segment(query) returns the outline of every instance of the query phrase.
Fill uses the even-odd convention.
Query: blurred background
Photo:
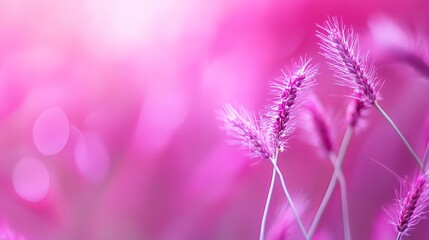
[[[278,0],[232,1],[163,0],[159,1],[135,0],[0,0],[0,220],[4,229],[9,227],[29,240],[102,240],[125,239],[161,240],[184,239],[257,239],[272,168],[268,162],[248,159],[243,152],[225,142],[227,136],[219,129],[222,123],[216,119],[216,111],[229,102],[257,111],[268,102],[268,82],[277,77],[301,56],[310,56],[319,64],[321,72],[315,92],[336,119],[336,137],[338,145],[345,130],[345,112],[350,100],[345,97],[350,91],[334,84],[333,74],[320,54],[314,31],[330,16],[339,16],[359,34],[363,50],[369,50],[384,81],[381,104],[394,120],[421,158],[429,139],[429,72],[428,63],[429,27],[428,2],[424,0],[392,1],[385,0],[357,1]],[[344,170],[349,189],[351,228],[353,239],[394,239],[396,233],[384,208],[389,208],[400,185],[397,178],[374,162],[378,160],[400,176],[413,175],[417,168],[413,160],[391,128],[372,108],[365,116],[365,124],[353,138],[344,163]],[[298,127],[286,152],[280,156],[279,165],[294,196],[301,196],[306,202],[304,221],[308,228],[323,196],[332,173],[332,166],[306,141],[309,137]],[[316,235],[316,239],[342,239],[340,200],[336,191]],[[281,190],[277,185],[268,220],[268,230],[274,225],[284,202]],[[423,220],[408,239],[426,239],[429,234],[429,221]]]

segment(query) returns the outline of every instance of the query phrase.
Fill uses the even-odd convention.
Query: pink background
[[[337,143],[341,139],[344,129],[344,113],[349,100],[343,96],[350,91],[334,85],[333,75],[320,55],[315,34],[317,24],[322,24],[328,15],[342,17],[347,26],[353,25],[361,40],[364,49],[370,49],[384,83],[381,104],[396,122],[418,154],[422,156],[429,138],[429,82],[426,76],[398,59],[397,49],[412,52],[426,60],[429,34],[428,1],[309,1],[243,1],[207,1],[185,0],[180,1],[94,0],[0,0],[0,219],[31,240],[108,239],[257,239],[271,172],[270,163],[249,160],[244,153],[225,143],[226,135],[219,129],[221,122],[216,119],[215,112],[227,101],[256,111],[268,102],[268,83],[301,56],[312,56],[320,65],[321,74],[315,92],[336,118]],[[371,108],[366,119],[366,125],[354,137],[345,160],[344,171],[348,182],[352,233],[354,239],[394,239],[395,233],[383,208],[388,208],[399,185],[396,177],[375,163],[371,158],[383,163],[402,177],[416,172],[416,165],[394,132],[375,110]],[[278,162],[294,195],[303,195],[307,202],[305,222],[308,228],[328,183],[332,169],[330,163],[318,155],[317,150],[306,142],[304,132],[298,129]],[[317,239],[342,239],[339,195],[337,191],[318,230]],[[268,220],[268,229],[275,224],[276,215],[285,200],[278,185]],[[424,220],[418,225],[410,239],[426,239],[429,234],[429,222]]]

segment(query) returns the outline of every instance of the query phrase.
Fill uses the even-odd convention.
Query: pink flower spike
[[[306,139],[310,139],[315,146],[320,149],[322,154],[325,156],[334,151],[333,130],[330,117],[326,112],[321,103],[314,94],[310,99],[305,106],[305,112],[304,116],[306,125],[304,128],[308,133],[311,136]]]
[[[429,197],[427,183],[425,175],[420,175],[412,182],[408,182],[409,186],[403,185],[407,188],[399,194],[397,194],[398,199],[396,204],[393,209],[394,210],[393,214],[394,218],[392,222],[394,225],[398,234],[403,235],[408,235],[409,233],[424,216],[425,209],[429,203]]]
[[[238,110],[228,103],[224,108],[224,111],[220,113],[220,118],[224,123],[224,128],[226,132],[231,138],[230,143],[235,145],[239,145],[246,149],[250,157],[257,157],[265,159],[268,159],[273,156],[274,152],[269,140],[268,135],[265,131],[261,131],[259,124],[256,119],[254,114],[249,112],[243,108],[238,109]]]
[[[265,115],[268,119],[267,131],[270,132],[270,137],[273,143],[274,147],[279,149],[279,151],[284,151],[287,138],[292,133],[295,128],[296,111],[305,99],[308,92],[315,85],[315,77],[318,71],[318,67],[311,64],[311,59],[305,59],[301,58],[300,61],[295,64],[294,70],[287,73],[289,74],[283,73],[285,75],[279,78],[274,82],[271,83],[272,93],[274,96],[273,103],[267,106],[267,111]]]
[[[358,37],[354,32],[352,28],[346,29],[343,24],[338,22],[337,18],[334,17],[327,20],[324,26],[319,26],[322,31],[317,31],[316,36],[321,40],[320,45],[323,55],[330,61],[329,64],[331,68],[339,79],[338,84],[352,89],[356,94],[352,96],[366,105],[373,105],[376,100],[377,102],[380,98],[378,91],[381,82],[377,76],[375,67],[372,61],[368,61],[368,54],[362,54],[359,46]]]

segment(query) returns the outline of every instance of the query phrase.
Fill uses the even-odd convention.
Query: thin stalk
[[[325,210],[335,188],[337,180],[336,174],[332,174],[332,176],[327,189],[321,203],[312,223],[309,230],[308,235],[309,239],[313,239],[312,238],[318,225]]]
[[[346,131],[341,144],[339,152],[337,158],[336,164],[340,166],[341,166],[343,161],[344,161],[345,155],[349,146],[350,142],[354,132],[354,127],[350,126],[349,126]]]
[[[283,175],[277,165],[273,160],[272,163],[276,171],[279,178],[284,192],[288,202],[292,210],[296,220],[302,233],[306,240],[309,240],[304,226],[299,215],[291,197],[287,188],[284,180]]]
[[[335,169],[341,170],[340,169],[350,142],[352,136],[355,129],[351,126],[349,126],[346,131],[343,138],[338,155],[337,159],[334,164],[334,172],[332,176],[326,192],[313,221],[311,225],[310,229],[308,233],[309,239],[313,239],[312,238],[321,219],[329,201],[334,191],[337,180],[337,177],[335,173]],[[348,209],[346,213],[348,215]],[[342,208],[344,209],[344,204]],[[345,232],[346,234],[346,227]],[[343,212],[344,215],[344,210]]]
[[[423,164],[425,170],[427,167],[427,166],[429,159],[429,140],[427,144],[427,145],[423,158]]]
[[[334,174],[337,178],[340,186],[341,201],[342,207],[343,225],[344,229],[344,234],[345,240],[350,240],[351,238],[350,228],[349,215],[348,206],[347,191],[347,187],[345,178],[343,173],[341,170],[340,166],[336,166],[335,162],[336,158],[335,154],[331,152],[330,157],[331,161],[334,166]]]
[[[398,233],[398,236],[397,234],[396,240],[401,240],[402,237],[402,233]]]
[[[389,123],[393,128],[402,141],[405,145],[408,150],[411,154],[416,162],[419,166],[422,171],[424,171],[424,167],[423,164],[414,151],[406,139],[393,121],[389,116],[381,107],[378,103],[379,102],[374,102],[374,105],[376,108],[381,114]]]
[[[259,239],[262,240],[264,239],[265,233],[266,222],[270,204],[272,195],[274,189],[276,174],[276,170],[277,169],[273,168],[272,176],[270,185],[266,201],[262,219],[260,230],[260,234]],[[275,158],[272,159],[272,161],[275,165],[277,163],[278,155],[278,149],[276,152]]]

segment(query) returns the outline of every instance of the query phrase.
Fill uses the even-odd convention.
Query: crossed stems
[[[346,240],[351,240],[348,209],[347,192],[345,179],[341,170],[341,166],[354,131],[354,127],[349,126],[346,131],[341,144],[337,158],[333,152],[329,153],[329,158],[334,166],[334,171],[324,197],[313,221],[308,233],[307,234],[294,204],[288,191],[281,172],[277,165],[278,153],[278,149],[276,152],[275,157],[270,159],[274,167],[269,191],[265,207],[261,226],[260,239],[263,240],[264,236],[266,219],[275,182],[275,174],[276,172],[282,184],[282,187],[288,201],[297,221],[301,231],[305,238],[308,240],[312,238],[335,188],[336,182],[338,179],[340,185],[342,209],[343,215],[344,235]],[[391,126],[402,141],[423,173],[429,160],[429,142],[426,150],[422,162],[406,139],[393,121],[377,102],[373,102],[375,107]],[[402,238],[402,234],[398,233],[396,240],[400,240]]]
[[[308,234],[303,226],[302,222],[285,185],[283,177],[278,167],[277,168],[278,151],[276,151],[275,157],[271,160],[274,167],[273,170],[272,177],[264,211],[261,225],[260,236],[260,240],[264,239],[266,220],[273,190],[275,182],[275,173],[277,173],[282,182],[282,186],[289,203],[301,230],[306,239],[312,239],[318,224],[334,191],[337,179],[339,181],[341,193],[341,197],[343,217],[344,235],[346,240],[350,240],[350,229],[348,209],[347,191],[345,178],[341,170],[341,165],[343,161],[353,133],[353,128],[349,127],[346,132],[341,145],[338,157],[332,151],[329,155],[329,158],[334,167],[334,172],[324,197],[317,213],[309,230]]]
[[[337,180],[339,181],[340,187],[343,219],[344,235],[345,240],[351,240],[348,208],[347,191],[346,185],[345,178],[341,170],[341,166],[343,161],[355,128],[349,126],[346,131],[342,141],[338,155],[338,157],[332,152],[329,153],[329,158],[334,167],[334,171],[329,184],[322,201],[316,214],[309,230],[308,235],[309,239],[313,239],[312,238],[321,219],[329,201],[334,191]]]
[[[348,214],[346,190],[346,186],[341,186],[342,182],[341,177],[344,178],[341,171],[341,165],[344,159],[345,155],[347,149],[354,130],[353,127],[349,126],[346,132],[341,145],[339,154],[336,163],[334,164],[335,168],[334,173],[332,177],[329,185],[312,225],[310,228],[308,236],[309,236],[310,240],[314,234],[315,230],[317,226],[335,187],[336,181],[338,177],[340,183],[342,203],[343,215],[343,220],[345,236],[345,239],[350,239],[350,235],[346,235],[351,233],[350,232],[348,221]],[[411,146],[393,121],[389,116],[381,107],[378,102],[374,102],[375,107],[391,126],[402,141],[418,165],[422,172],[426,167],[428,160],[429,142],[423,158],[423,162],[419,159],[417,155]],[[334,158],[336,157],[332,154],[330,154],[331,163]],[[397,240],[401,239],[402,235],[398,233]],[[341,172],[341,176],[337,174]],[[335,175],[337,175],[336,179]]]
[[[265,204],[262,220],[261,225],[259,239],[262,240],[264,239],[265,230],[266,222],[267,217],[270,204],[272,195],[274,189],[276,173],[276,169],[274,168],[273,167],[272,178],[271,176],[271,181],[267,197]],[[278,149],[275,154],[275,158],[271,160],[275,166],[278,158]]]
[[[262,221],[261,225],[260,238],[258,239],[263,240],[264,238],[265,228],[267,215],[270,203],[273,190],[275,182],[275,173],[277,173],[277,177],[278,176],[282,186],[282,188],[286,197],[290,207],[299,226],[301,232],[305,238],[307,240],[309,240],[304,226],[295,205],[291,197],[284,180],[282,172],[280,170],[277,165],[278,155],[278,149],[276,149],[276,152],[274,157],[269,159],[273,165],[273,172],[269,191],[265,207]]]
[[[346,188],[345,184],[344,177],[341,171],[341,165],[344,159],[346,151],[354,131],[353,127],[349,126],[344,136],[340,149],[337,160],[334,164],[335,169],[330,182],[327,190],[317,213],[308,234],[309,238],[311,239],[322,216],[328,202],[334,190],[337,178],[340,183],[341,193],[343,215],[343,219],[345,239],[350,239],[350,231],[348,217],[347,199],[346,192]],[[419,159],[417,155],[411,146],[393,121],[389,116],[381,107],[378,102],[374,102],[375,107],[391,126],[402,141],[418,165],[421,171],[423,172],[427,165],[429,152],[429,142],[424,155],[423,162]],[[332,163],[335,156],[332,152],[329,156]],[[402,235],[399,233],[396,240],[401,240]],[[342,184],[345,186],[341,186]]]

